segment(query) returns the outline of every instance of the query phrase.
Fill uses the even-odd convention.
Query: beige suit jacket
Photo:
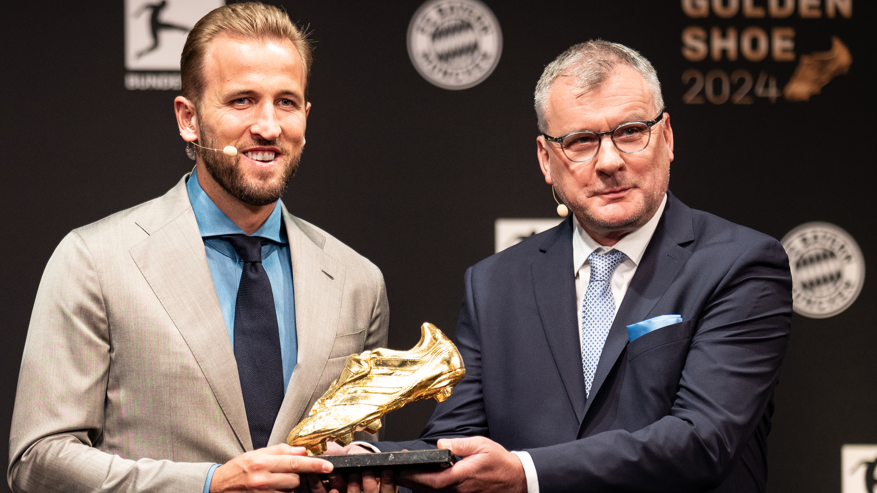
[[[124,491],[201,492],[211,463],[223,463],[252,448],[236,363],[210,273],[203,244],[185,186],[185,178],[165,195],[67,234],[50,259],[38,291],[26,341],[17,390],[10,440],[9,486],[16,492],[75,492]],[[389,315],[384,280],[378,268],[327,233],[289,214],[283,207],[283,219],[290,242],[299,358],[268,444],[281,443],[341,371],[347,355],[386,345]]]

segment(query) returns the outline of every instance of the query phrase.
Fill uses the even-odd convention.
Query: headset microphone
[[[560,217],[567,217],[569,213],[569,209],[566,205],[561,203],[558,201],[554,187],[552,186],[552,191],[554,198],[558,205],[556,209],[557,213]]]
[[[218,149],[205,147],[193,142],[190,143],[202,149],[211,150],[221,152],[227,156],[232,157],[236,156],[238,153],[238,149],[230,145],[226,146],[222,149]]]

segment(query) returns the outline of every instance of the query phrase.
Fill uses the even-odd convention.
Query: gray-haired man
[[[539,130],[537,156],[545,179],[574,214],[558,226],[470,267],[465,276],[466,289],[456,339],[468,372],[449,399],[439,405],[418,442],[376,445],[384,450],[438,446],[464,458],[447,471],[404,475],[400,484],[464,491],[542,492],[605,491],[765,491],[766,443],[773,406],[773,390],[789,337],[792,299],[788,259],[775,239],[686,206],[668,191],[670,165],[675,153],[669,114],[665,112],[655,71],[647,60],[626,46],[593,40],[570,48],[547,67],[535,90]]]

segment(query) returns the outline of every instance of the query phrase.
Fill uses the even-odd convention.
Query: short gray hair
[[[534,97],[539,131],[543,133],[547,132],[546,107],[550,90],[558,77],[574,77],[577,84],[583,93],[596,89],[603,81],[607,79],[620,64],[627,65],[641,75],[647,82],[658,110],[663,109],[664,105],[657,74],[651,63],[638,52],[620,44],[597,39],[572,46],[546,66],[536,86]]]

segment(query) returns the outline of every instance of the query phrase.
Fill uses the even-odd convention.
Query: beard
[[[233,197],[246,204],[253,206],[263,206],[276,202],[286,192],[289,182],[296,172],[300,162],[302,150],[300,147],[295,154],[277,141],[264,139],[254,135],[252,141],[245,143],[242,147],[255,146],[272,146],[280,149],[280,154],[275,159],[281,156],[287,160],[280,170],[255,170],[253,177],[249,179],[243,175],[240,162],[243,156],[239,154],[231,158],[220,152],[196,148],[204,164],[207,171],[222,188]],[[214,141],[212,130],[205,124],[201,124],[199,130],[204,147],[213,148],[223,148]]]

